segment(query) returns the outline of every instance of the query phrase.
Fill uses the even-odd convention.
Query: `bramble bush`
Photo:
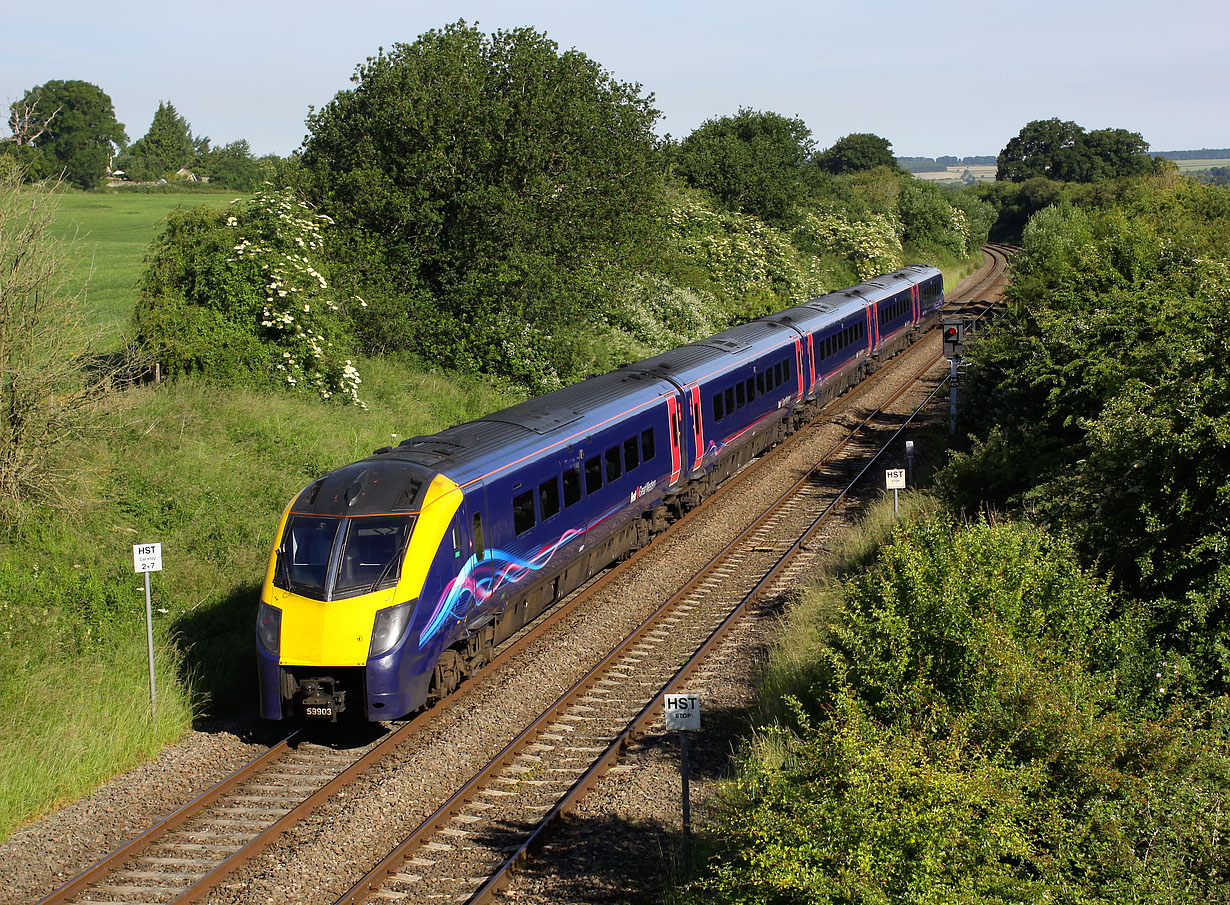
[[[169,375],[199,373],[212,379],[251,386],[276,385],[309,390],[324,398],[362,405],[357,392],[361,379],[351,359],[353,346],[346,308],[362,310],[367,304],[359,296],[343,299],[324,275],[324,231],[330,221],[287,191],[264,191],[245,203],[237,199],[227,211],[203,207],[173,213],[152,246],[138,289],[140,297],[134,316],[137,337],[157,352]]]

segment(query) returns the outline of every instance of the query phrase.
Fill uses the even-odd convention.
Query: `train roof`
[[[398,446],[378,451],[375,457],[394,459],[437,471],[463,485],[485,477],[509,463],[553,447],[581,446],[609,421],[632,410],[653,404],[674,389],[664,378],[629,365],[486,415],[480,419],[450,427],[435,434],[405,439]]]
[[[378,450],[372,457],[342,468],[313,485],[330,491],[325,496],[355,492],[352,488],[387,474],[386,463],[404,471],[407,464],[424,481],[438,472],[463,485],[488,477],[511,464],[554,447],[581,446],[613,419],[650,405],[669,394],[675,384],[686,388],[746,358],[762,355],[796,336],[794,324],[805,329],[816,321],[861,311],[866,305],[940,272],[932,268],[913,264],[842,291],[831,293],[746,324],[738,325],[707,338],[622,367],[433,434],[406,439],[397,446]],[[392,488],[386,480],[384,489],[371,493],[371,499],[404,506],[412,488]]]

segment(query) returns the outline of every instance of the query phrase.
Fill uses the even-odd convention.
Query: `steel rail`
[[[930,372],[941,356],[936,355],[908,382],[876,410],[847,432],[821,459],[730,541],[680,589],[640,624],[583,677],[564,692],[529,725],[354,885],[335,901],[335,905],[351,905],[364,900],[383,885],[415,851],[464,810],[464,806],[537,739],[542,728],[593,688],[609,666],[638,644],[740,546],[812,482],[813,476],[890,406]],[[662,689],[550,811],[497,872],[467,901],[482,902],[504,885],[500,880],[531,848],[547,824],[561,814],[605,773],[634,733],[642,726],[663,694],[691,674],[696,665],[686,666]],[[687,663],[696,664],[724,636],[739,614],[767,587],[853,487],[871,466],[869,462],[824,511],[739,604],[725,618]],[[913,421],[921,406],[894,432],[894,438]],[[931,392],[928,401],[945,385],[946,376]],[[887,445],[874,454],[870,462],[877,461]]]

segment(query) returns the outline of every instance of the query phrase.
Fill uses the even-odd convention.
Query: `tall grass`
[[[15,828],[53,806],[86,794],[115,774],[155,754],[162,746],[180,737],[193,716],[190,692],[179,671],[182,657],[162,632],[156,647],[157,719],[151,713],[145,633],[135,624],[127,637],[114,637],[76,652],[47,650],[46,641],[54,648],[54,640],[41,638],[7,639],[0,647],[7,675],[0,688],[0,840],[8,836]]]

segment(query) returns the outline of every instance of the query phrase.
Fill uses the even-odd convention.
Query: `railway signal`
[[[963,356],[966,328],[965,321],[958,319],[945,319],[942,325],[943,351],[946,358],[951,359],[959,359]]]

